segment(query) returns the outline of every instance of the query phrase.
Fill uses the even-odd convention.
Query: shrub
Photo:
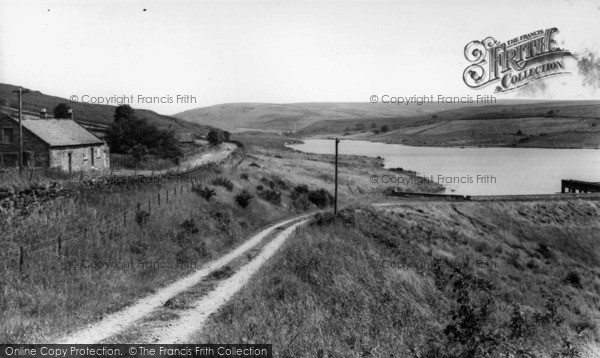
[[[275,205],[281,205],[281,192],[274,190],[266,190],[258,192],[258,196],[264,200],[269,202]]]
[[[255,188],[258,190],[259,190],[259,191],[264,189],[264,186],[263,185],[259,185]]]
[[[235,196],[234,198],[236,202],[240,207],[245,208],[249,205],[254,196],[249,193],[245,188],[244,190]]]
[[[539,244],[537,250],[538,253],[544,258],[548,260],[553,260],[557,257],[556,256],[552,250],[545,244]]]
[[[307,211],[310,206],[311,205],[309,200],[308,199],[306,194],[304,194],[296,197],[292,197],[292,205],[296,210],[303,211]]]
[[[314,191],[310,191],[308,194],[308,200],[315,205],[320,208],[324,208],[328,206],[333,202],[334,198],[332,194],[328,191],[324,189],[319,189]]]
[[[304,184],[299,184],[301,185],[297,185],[294,189],[294,193],[292,195],[297,194],[295,195],[304,194],[308,194],[310,190],[309,190],[308,186]]]
[[[209,131],[207,135],[207,140],[211,143],[209,144],[216,145],[223,143],[221,142],[226,142],[230,140],[230,134],[229,132],[213,128]]]
[[[210,201],[211,198],[216,195],[215,190],[212,189],[208,187],[201,188],[200,186],[196,187],[196,186],[192,188],[192,191],[199,195],[207,201]]]
[[[581,278],[578,272],[576,271],[570,271],[565,278],[565,282],[577,288],[582,288]]]
[[[381,128],[381,132],[383,132],[384,133],[389,131],[389,126],[387,125],[383,125]]]
[[[147,223],[150,215],[149,213],[143,210],[138,210],[135,215],[135,219],[136,223],[140,226],[142,226]]]
[[[242,173],[240,176],[240,178],[244,180],[248,180],[249,178],[248,174],[246,173]]]
[[[193,219],[187,219],[189,220],[185,220],[181,225],[182,228],[188,233],[198,233],[199,231]]]
[[[215,185],[221,186],[225,188],[229,191],[232,191],[234,187],[233,183],[228,179],[224,177],[220,176],[214,179],[213,178],[212,184]]]

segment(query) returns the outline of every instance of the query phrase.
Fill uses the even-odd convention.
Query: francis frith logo
[[[565,68],[564,59],[573,55],[568,51],[557,46],[554,36],[558,31],[557,27],[544,30],[539,30],[516,37],[503,43],[496,41],[493,37],[488,37],[481,41],[472,41],[465,46],[464,53],[466,59],[471,63],[463,72],[463,79],[466,85],[472,88],[477,88],[496,83],[495,92],[505,92],[514,90],[546,77],[570,73]]]

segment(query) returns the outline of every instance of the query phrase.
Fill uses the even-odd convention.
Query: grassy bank
[[[256,278],[206,324],[207,329],[196,336],[194,341],[272,343],[277,357],[473,357],[532,354],[537,357],[593,357],[599,353],[600,249],[597,233],[600,225],[600,204],[587,202],[561,202],[549,204],[533,203],[432,203],[407,204],[386,212],[363,207],[344,210],[336,222],[326,215],[293,237]]]

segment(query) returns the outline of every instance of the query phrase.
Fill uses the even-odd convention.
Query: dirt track
[[[155,309],[164,305],[166,301],[195,285],[215,271],[223,267],[233,260],[239,257],[257,245],[272,232],[283,225],[287,225],[307,217],[309,215],[304,215],[274,224],[255,235],[229,253],[216,260],[209,263],[192,274],[179,280],[168,286],[161,289],[156,293],[140,300],[128,308],[113,314],[94,324],[59,340],[63,344],[95,344],[121,332],[134,325],[137,321],[151,313]],[[293,225],[279,234],[276,238],[265,247],[263,251],[248,264],[240,269],[238,273],[226,280],[215,291],[210,293],[205,300],[211,300],[210,312],[204,312],[197,306],[185,319],[187,323],[192,317],[206,316],[220,306],[219,302],[223,303],[245,284],[253,273],[273,254],[297,226],[306,221]],[[183,330],[176,330],[181,337],[170,334],[161,336],[161,341],[185,339]]]

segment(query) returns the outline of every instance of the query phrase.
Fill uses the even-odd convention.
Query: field
[[[404,118],[393,118],[317,122],[303,129],[298,135],[304,137],[324,137],[334,135],[343,136],[348,139],[356,139],[417,146],[501,146],[548,148],[600,148],[600,105],[596,102],[586,101],[584,102],[551,102],[540,104],[506,105],[462,108],[439,112],[433,115],[411,116]],[[382,126],[388,126],[388,131],[381,132]]]

